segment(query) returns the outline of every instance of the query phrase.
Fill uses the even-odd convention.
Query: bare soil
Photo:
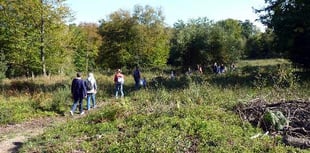
[[[70,118],[61,116],[62,117],[48,117],[36,119],[22,123],[19,124],[9,125],[0,126],[0,153],[13,153],[18,152],[18,150],[23,144],[28,139],[43,133],[45,129],[59,123],[63,123]]]
[[[103,107],[106,103],[102,102],[97,102],[97,106],[95,110],[91,110],[90,112],[86,111],[85,110],[86,114],[82,115],[76,114],[73,116],[70,115],[69,110],[65,114],[64,116],[50,117],[39,118],[24,122],[19,124],[7,125],[0,125],[0,153],[17,153],[18,151],[27,140],[35,136],[42,134],[47,128],[52,127],[56,125],[68,122],[70,120],[80,118],[85,116],[89,113],[93,111],[95,111],[94,112],[98,110],[97,108]]]

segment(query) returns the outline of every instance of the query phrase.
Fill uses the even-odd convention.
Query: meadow
[[[209,70],[205,70],[204,74],[194,73],[190,75],[185,75],[178,70],[175,79],[169,79],[169,72],[173,68],[142,70],[142,74],[148,81],[147,89],[134,90],[134,83],[130,70],[124,72],[126,76],[126,80],[124,88],[126,97],[118,99],[113,98],[113,72],[95,73],[99,89],[97,96],[97,101],[100,107],[90,111],[84,117],[73,117],[69,115],[69,110],[72,103],[70,92],[70,84],[74,76],[51,76],[47,78],[20,78],[3,80],[1,87],[0,106],[0,125],[21,123],[32,119],[48,117],[64,117],[68,122],[54,125],[45,130],[43,134],[30,139],[21,146],[19,152],[143,152],[310,152],[309,150],[283,145],[280,136],[265,136],[254,139],[250,137],[265,131],[241,119],[234,109],[237,104],[245,104],[256,98],[263,99],[271,103],[280,101],[301,99],[310,102],[310,82],[309,73],[293,67],[288,61],[280,59],[270,60],[251,60],[238,62],[236,71],[228,71],[223,74],[214,74]]]

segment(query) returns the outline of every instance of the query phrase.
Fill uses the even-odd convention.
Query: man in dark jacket
[[[135,83],[135,88],[136,90],[140,88],[140,85],[141,73],[137,65],[133,73],[133,75]]]
[[[81,74],[79,71],[77,74],[77,77],[73,79],[71,87],[72,99],[73,97],[74,102],[70,111],[70,114],[73,115],[78,104],[79,104],[80,114],[82,115],[84,114],[83,107],[83,100],[87,95],[87,91],[84,80],[81,78]]]

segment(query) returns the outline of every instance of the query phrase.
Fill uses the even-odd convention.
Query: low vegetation
[[[100,87],[100,91],[97,96],[100,107],[79,118],[69,116],[68,111],[72,103],[70,96],[70,85],[72,77],[62,77],[57,79],[49,78],[51,83],[43,83],[34,79],[7,80],[3,82],[0,110],[1,124],[10,124],[22,122],[33,118],[47,116],[63,116],[68,119],[67,123],[52,126],[41,135],[33,138],[22,145],[21,152],[307,152],[307,150],[284,145],[280,136],[264,136],[254,139],[250,137],[265,131],[241,119],[234,109],[237,104],[245,104],[256,98],[263,99],[268,102],[277,102],[284,99],[290,100],[301,99],[309,101],[310,90],[310,81],[303,72],[298,72],[288,63],[281,61],[275,64],[255,66],[258,64],[251,65],[253,61],[247,61],[247,66],[240,64],[235,71],[229,71],[224,74],[212,74],[208,72],[204,74],[193,74],[189,76],[180,74],[173,80],[169,79],[169,73],[155,72],[144,73],[148,82],[148,88],[137,91],[133,90],[134,84],[129,72],[126,75],[125,98],[121,99],[113,98],[112,74],[95,74]],[[264,63],[267,61],[259,61]]]

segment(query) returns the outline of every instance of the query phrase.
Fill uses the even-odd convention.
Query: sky
[[[196,19],[200,17],[206,17],[211,20],[215,21],[224,20],[230,18],[239,20],[244,21],[247,19],[249,20],[264,32],[265,27],[259,21],[255,21],[259,17],[255,13],[253,8],[258,9],[264,7],[264,0],[67,0],[66,3],[71,9],[73,11],[75,18],[74,23],[78,24],[82,22],[86,22],[99,23],[98,21],[102,19],[107,19],[107,16],[112,13],[119,10],[119,9],[128,10],[132,12],[135,5],[143,5],[141,6],[149,5],[154,8],[161,8],[165,17],[165,23],[170,26],[171,26],[179,20],[186,22],[190,19]]]

